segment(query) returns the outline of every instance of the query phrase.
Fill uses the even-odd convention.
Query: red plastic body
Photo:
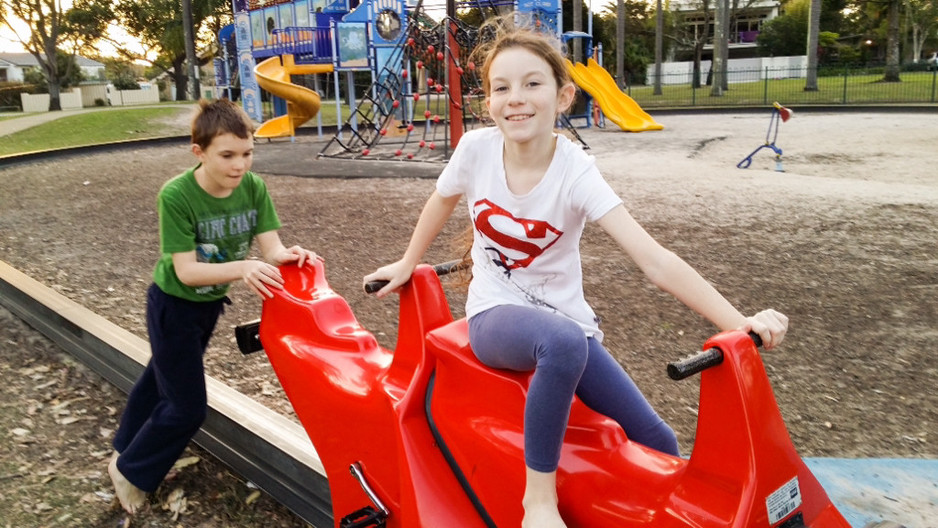
[[[282,266],[286,287],[264,303],[259,337],[287,394],[326,468],[337,527],[342,517],[371,503],[349,471],[350,464],[360,463],[367,482],[390,511],[388,528],[464,528],[485,526],[433,436],[425,405],[429,381],[434,377],[430,409],[433,425],[496,527],[520,527],[524,472],[522,419],[529,375],[490,369],[477,362],[469,348],[466,322],[453,320],[439,280],[429,266],[419,266],[410,282],[401,290],[399,339],[394,353],[383,348],[358,323],[345,300],[328,287],[321,261],[310,267]],[[812,528],[850,528],[794,449],[783,422],[757,349],[745,333],[729,332],[712,337],[704,346],[723,350],[724,362],[702,373],[697,439],[690,459],[668,456],[629,441],[617,424],[574,401],[557,477],[561,511],[569,527],[779,527],[799,515]],[[779,499],[790,491],[795,477],[801,505],[771,524],[770,507],[778,516]]]

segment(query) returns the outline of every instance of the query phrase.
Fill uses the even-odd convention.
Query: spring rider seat
[[[751,165],[753,156],[764,148],[768,148],[775,152],[776,156],[776,172],[784,172],[781,158],[783,150],[775,145],[778,133],[778,126],[780,122],[787,122],[794,112],[774,101],[772,114],[770,118],[770,123],[767,131],[765,143],[757,148],[745,158],[737,164],[737,168],[745,169]],[[769,139],[771,135],[771,143]]]

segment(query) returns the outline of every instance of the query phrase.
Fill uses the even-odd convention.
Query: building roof
[[[8,63],[15,66],[24,67],[39,67],[38,59],[32,53],[0,53],[0,61]],[[104,68],[104,64],[98,61],[90,59],[80,56],[76,56],[76,64],[81,67],[93,68],[97,67]]]

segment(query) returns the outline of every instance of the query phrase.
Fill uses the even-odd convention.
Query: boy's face
[[[202,164],[196,172],[196,178],[201,187],[212,196],[219,197],[226,197],[239,185],[244,175],[251,167],[253,156],[253,138],[240,138],[230,132],[216,136],[204,151],[198,144],[192,144],[192,151]]]

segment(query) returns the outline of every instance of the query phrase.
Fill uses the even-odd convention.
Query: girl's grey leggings
[[[530,383],[524,414],[525,465],[543,473],[557,470],[564,435],[574,393],[590,408],[618,422],[631,440],[672,455],[680,456],[675,433],[655,412],[626,372],[597,339],[587,336],[577,323],[563,316],[526,306],[501,305],[470,317],[469,324],[470,343],[477,358],[486,366],[517,371],[535,371]]]

